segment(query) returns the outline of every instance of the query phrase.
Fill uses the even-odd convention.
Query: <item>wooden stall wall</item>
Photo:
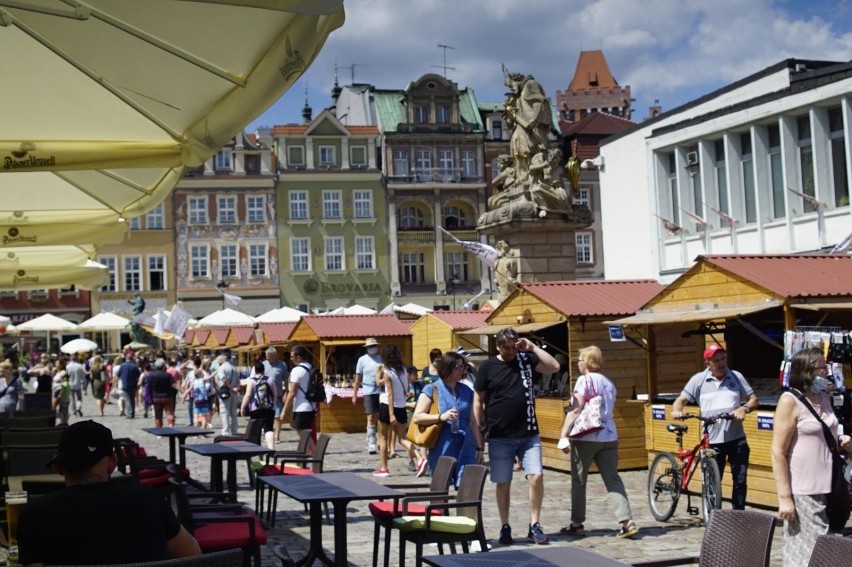
[[[704,368],[701,358],[705,343],[705,336],[701,334],[689,334],[685,338],[683,333],[689,333],[698,329],[699,323],[681,323],[650,326],[647,332],[652,336],[651,340],[656,348],[656,359],[651,369],[651,374],[647,392],[652,400],[657,394],[679,394],[691,376]],[[724,344],[723,334],[720,330],[715,336]]]
[[[421,370],[430,363],[429,352],[434,348],[439,348],[443,353],[452,349],[452,329],[428,314],[423,316],[411,326],[410,330],[412,334],[412,352],[411,363]]]

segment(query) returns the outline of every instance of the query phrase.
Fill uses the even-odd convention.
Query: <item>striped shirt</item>
[[[682,391],[682,395],[691,403],[698,403],[702,416],[713,416],[723,413],[728,413],[736,409],[750,397],[753,391],[741,373],[728,369],[724,377],[719,381],[711,374],[709,369],[704,370],[692,376]],[[743,426],[742,422],[733,419],[718,422],[710,428],[710,443],[714,444],[738,440],[745,437]]]

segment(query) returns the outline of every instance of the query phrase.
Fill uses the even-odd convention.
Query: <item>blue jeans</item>
[[[750,448],[745,437],[737,440],[710,445],[716,452],[716,459],[720,472],[720,479],[724,473],[726,461],[730,462],[732,478],[732,505],[733,509],[743,510],[745,506],[747,493],[747,471],[750,452]]]
[[[520,438],[489,438],[490,475],[492,482],[500,484],[511,481],[516,456],[520,459],[524,469],[525,476],[542,474],[542,460],[540,436],[536,434]]]

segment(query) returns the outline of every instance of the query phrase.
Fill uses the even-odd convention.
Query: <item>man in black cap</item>
[[[65,480],[65,488],[29,501],[21,516],[18,531],[20,562],[24,565],[65,564],[110,564],[160,560],[201,555],[201,551],[195,538],[182,527],[164,498],[152,488],[124,482],[110,482],[110,478],[117,465],[111,430],[98,423],[88,420],[75,423],[68,427],[59,441],[57,454],[49,463]]]

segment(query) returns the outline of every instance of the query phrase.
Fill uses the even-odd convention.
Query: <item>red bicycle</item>
[[[649,469],[648,486],[648,498],[650,510],[657,521],[665,522],[673,515],[681,494],[687,493],[687,512],[692,515],[699,515],[699,509],[691,504],[691,492],[687,489],[700,462],[702,471],[702,516],[706,525],[709,521],[711,512],[721,507],[721,477],[719,468],[715,458],[715,450],[710,447],[709,438],[709,429],[720,420],[731,419],[729,413],[710,417],[704,417],[692,414],[684,414],[683,419],[697,419],[703,423],[703,433],[699,442],[691,450],[683,449],[683,436],[688,430],[687,425],[667,424],[667,431],[674,433],[678,444],[677,456],[667,452],[658,453]]]

